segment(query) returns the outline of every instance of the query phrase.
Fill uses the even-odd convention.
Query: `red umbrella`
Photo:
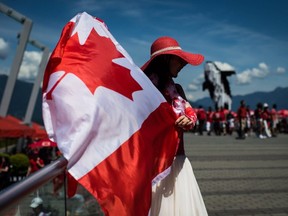
[[[0,116],[0,137],[19,137],[23,136],[23,131],[19,126],[19,125],[9,121],[6,119]]]
[[[20,127],[21,127],[24,132],[24,136],[30,136],[30,137],[35,133],[35,129],[32,128],[27,125],[23,124],[23,122],[19,119],[13,116],[9,115],[8,114],[5,118],[10,121],[16,123],[18,123]]]
[[[34,140],[35,138],[42,139],[48,139],[48,136],[46,131],[44,127],[34,122],[32,122],[32,128],[35,129],[35,132],[33,136]]]
[[[42,139],[44,140],[40,140],[29,145],[30,148],[35,148],[50,147],[57,147],[57,143],[54,142],[48,139]]]
[[[5,117],[0,117],[0,137],[8,138],[9,137],[23,137],[32,136],[35,132],[35,130],[24,124],[22,124],[21,120],[18,119],[12,116],[9,115]]]
[[[278,116],[279,114],[281,118],[285,118],[288,117],[288,110],[282,109],[284,110],[279,110],[278,112]]]

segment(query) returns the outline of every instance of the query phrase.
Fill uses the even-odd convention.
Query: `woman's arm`
[[[186,101],[185,105],[185,109],[184,111],[185,115],[180,116],[176,121],[175,124],[180,127],[186,130],[192,129],[196,123],[197,119],[197,117],[196,113],[190,104],[187,100],[185,93],[181,85],[177,84],[175,84],[176,88],[177,91],[182,98]]]

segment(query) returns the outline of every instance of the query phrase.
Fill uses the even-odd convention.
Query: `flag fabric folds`
[[[67,168],[70,175],[87,189],[98,201],[105,215],[148,215],[151,203],[151,182],[156,176],[169,168],[173,161],[177,148],[178,135],[174,125],[176,117],[169,104],[141,70],[134,64],[132,59],[111,34],[103,21],[84,12],[78,14],[65,25],[60,38],[48,62],[43,81],[43,117],[46,130],[50,138],[57,143],[60,150],[68,162]]]

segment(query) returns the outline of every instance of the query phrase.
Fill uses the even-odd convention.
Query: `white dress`
[[[174,160],[172,165],[170,174],[163,179],[152,187],[152,203],[150,215],[153,216],[204,216],[208,215],[202,196],[200,191],[195,177],[193,171],[191,164],[188,158],[184,155],[177,155]]]
[[[150,212],[150,216],[208,216],[208,215],[200,190],[197,182],[190,162],[188,158],[184,155],[176,155],[172,164],[170,173],[163,179],[159,181],[152,186],[152,202]],[[169,86],[168,92],[171,97],[179,99],[184,100],[176,91],[175,86],[172,81]],[[172,105],[175,112],[179,114],[179,106]]]

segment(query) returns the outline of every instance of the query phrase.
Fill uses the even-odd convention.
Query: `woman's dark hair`
[[[155,86],[161,91],[165,89],[165,86],[170,78],[169,73],[170,75],[170,70],[169,63],[172,55],[161,55],[156,57],[155,57],[146,68],[144,71],[144,72],[148,77],[153,74],[153,73],[158,75],[159,79],[158,86]]]

